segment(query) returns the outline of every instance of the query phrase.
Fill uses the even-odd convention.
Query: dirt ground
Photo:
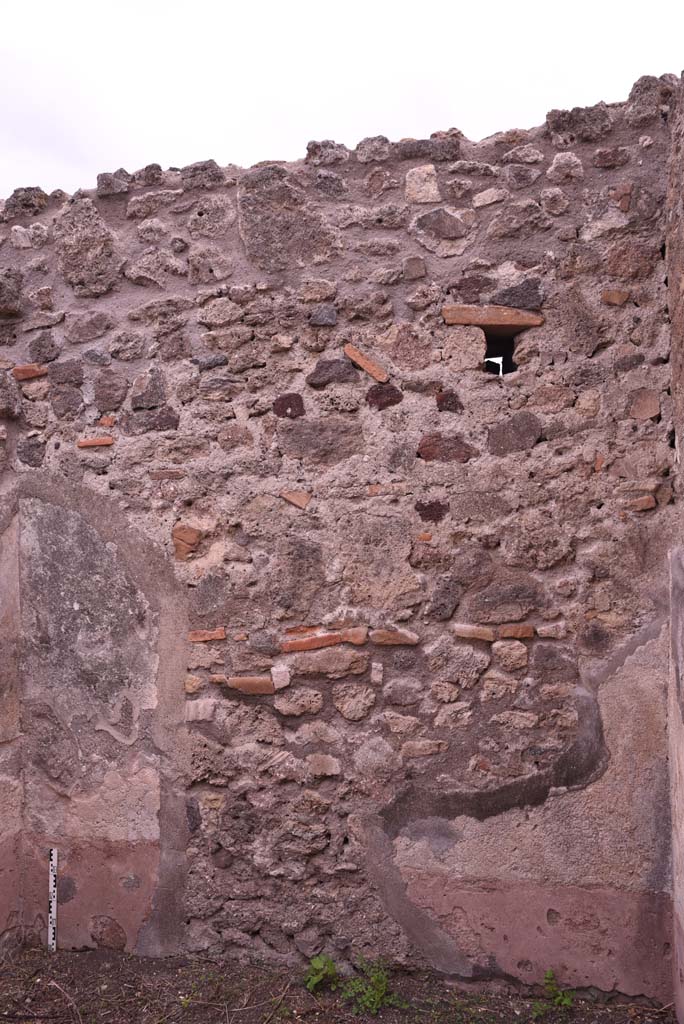
[[[152,960],[99,951],[48,954],[43,951],[26,950],[0,963],[0,1020],[29,1024],[241,1024],[296,1024],[344,1024],[371,1018],[368,1014],[355,1015],[353,1006],[337,992],[307,992],[301,975],[197,957]],[[601,1002],[573,994],[571,1008],[556,1008],[546,992],[533,998],[516,994],[487,994],[466,992],[440,978],[418,972],[391,975],[390,988],[404,1005],[381,1008],[377,1019],[385,1024],[502,1024],[506,1022],[556,1024],[675,1024],[671,1007],[661,1009],[617,1001]]]

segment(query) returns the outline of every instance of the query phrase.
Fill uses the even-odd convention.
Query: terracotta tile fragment
[[[537,313],[512,307],[492,305],[445,305],[442,309],[442,315],[446,324],[451,325],[478,326],[497,326],[523,329],[543,325],[544,317]]]
[[[490,627],[456,623],[451,625],[451,631],[457,636],[464,639],[473,639],[493,643],[496,638],[495,631]]]
[[[647,511],[656,507],[656,498],[652,495],[643,495],[643,496],[626,501],[624,506],[627,510],[635,512]]]
[[[432,539],[432,532],[422,532],[417,537],[418,541],[429,543]]]
[[[102,415],[98,421],[98,425],[104,427],[113,427],[116,423],[116,417],[111,415]]]
[[[111,436],[99,436],[101,437],[87,438],[82,438],[77,443],[77,447],[82,449],[89,448],[111,446],[114,442],[114,438]]]
[[[418,635],[406,629],[377,629],[370,632],[370,641],[379,645],[417,645],[420,639]]]
[[[177,522],[171,531],[171,535],[175,541],[177,540],[196,548],[202,539],[203,536],[202,531],[195,526],[189,526],[183,522]]]
[[[20,381],[30,380],[43,377],[48,374],[48,370],[47,366],[35,363],[31,363],[14,366],[11,372],[15,380]]]
[[[186,560],[196,551],[203,536],[202,531],[185,524],[179,522],[172,528],[172,539],[174,546],[176,560]]]
[[[386,383],[389,379],[389,373],[378,363],[366,355],[359,349],[350,343],[345,345],[343,350],[346,356],[357,366],[369,374],[372,378],[381,383]]]
[[[185,561],[189,559],[195,552],[196,549],[180,540],[175,539],[173,540],[174,548],[174,555],[176,560]]]
[[[630,293],[628,290],[618,289],[606,289],[602,292],[601,299],[604,304],[614,306],[622,306],[630,299]]]
[[[259,695],[266,695],[275,693],[275,688],[270,675],[266,676],[231,676],[226,678],[225,682],[228,687],[239,691],[246,694]]]
[[[524,639],[534,637],[535,630],[533,625],[525,623],[513,623],[497,626],[497,639]]]
[[[299,651],[309,651],[334,646],[345,643],[350,643],[358,646],[364,644],[368,637],[368,627],[352,627],[338,631],[306,636],[282,641],[280,647],[282,653],[289,653]]]
[[[203,629],[191,630],[188,634],[188,641],[192,643],[208,642],[216,640],[226,640],[226,632],[225,627],[217,627],[213,629]]]
[[[310,493],[300,490],[281,491],[279,496],[289,503],[302,510],[306,509],[311,500],[312,496]]]

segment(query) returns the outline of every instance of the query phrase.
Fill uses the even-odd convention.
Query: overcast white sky
[[[247,166],[260,160],[301,158],[310,139],[332,138],[353,147],[363,136],[422,137],[454,125],[476,140],[509,127],[529,127],[542,122],[547,109],[625,99],[633,81],[643,74],[680,73],[684,65],[684,0],[636,4],[626,0],[565,0],[563,4],[533,0],[317,0],[116,0],[110,4],[83,0],[6,0],[0,3],[0,198],[18,186],[41,185],[44,189],[94,187],[97,172],[124,167],[132,171],[152,161],[174,167],[205,158]]]

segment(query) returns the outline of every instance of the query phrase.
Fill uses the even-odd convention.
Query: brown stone
[[[493,645],[492,649],[492,653],[496,662],[505,670],[509,672],[513,672],[526,668],[528,661],[528,654],[527,647],[517,639],[497,640]]]
[[[542,423],[533,413],[521,411],[498,423],[489,429],[488,442],[488,448],[491,454],[501,457],[518,452],[528,450],[535,446],[542,436]]]
[[[376,700],[375,693],[370,687],[355,683],[342,683],[333,686],[333,703],[338,712],[348,721],[359,721],[366,717],[375,704]]]
[[[449,503],[440,501],[435,499],[430,501],[417,501],[414,506],[421,519],[426,522],[439,522],[449,513]]]
[[[329,777],[341,774],[341,767],[339,761],[334,757],[330,755],[321,753],[315,753],[307,756],[306,761],[309,772],[316,777]]]
[[[658,392],[647,388],[640,388],[630,393],[627,410],[627,414],[634,419],[641,421],[645,421],[651,419],[656,419],[660,414],[660,401]]]
[[[445,305],[442,309],[442,315],[445,322],[450,325],[458,325],[492,327],[507,327],[520,330],[532,327],[541,326],[544,322],[544,317],[537,313],[526,310],[494,305]]]
[[[339,645],[321,649],[296,652],[289,660],[288,665],[293,675],[306,677],[323,675],[331,679],[337,679],[352,675],[361,675],[368,669],[369,657],[368,653],[353,646]]]
[[[49,371],[49,367],[39,364],[32,363],[14,366],[11,372],[15,380],[20,381],[30,380],[43,377],[47,375]]]
[[[389,407],[400,403],[403,399],[403,394],[401,390],[393,385],[388,383],[373,385],[366,394],[366,401],[368,405],[381,411]]]
[[[315,389],[323,389],[333,383],[353,383],[359,380],[358,372],[347,359],[320,359],[314,369],[306,378],[307,385]]]
[[[350,361],[363,370],[380,383],[384,383],[388,381],[389,377],[388,373],[381,365],[365,354],[353,344],[349,343],[344,346],[343,351]]]
[[[199,676],[190,674],[191,675],[186,676],[184,684],[184,690],[186,694],[193,694],[199,691],[204,685],[203,679]]]
[[[276,398],[273,403],[273,411],[277,416],[291,419],[295,419],[305,415],[304,403],[301,395],[297,393],[287,393]]]
[[[467,443],[457,434],[448,435],[437,432],[422,436],[417,451],[418,457],[426,461],[453,462],[465,463],[478,454],[477,450]]]
[[[226,632],[225,627],[217,627],[213,629],[203,629],[191,630],[188,634],[188,641],[192,643],[201,643],[226,639]]]
[[[630,157],[629,149],[621,146],[611,147],[600,148],[595,151],[592,158],[593,165],[598,168],[608,169],[612,169],[626,165],[629,161]]]
[[[446,412],[459,413],[463,412],[463,405],[459,397],[455,391],[450,390],[438,391],[435,397],[437,406],[439,412]]]
[[[91,936],[93,940],[98,948],[110,949],[120,951],[124,951],[127,940],[126,933],[117,920],[105,915],[92,917],[90,924]]]
[[[364,437],[359,424],[350,418],[329,415],[315,418],[306,417],[294,420],[283,419],[278,421],[278,440],[282,452],[293,458],[297,458],[319,466],[333,466],[359,452],[363,451]]]
[[[323,695],[318,691],[310,689],[301,689],[277,696],[274,702],[275,710],[282,715],[296,717],[306,714],[317,714],[323,707]]]
[[[449,746],[448,741],[442,740],[419,739],[405,742],[402,746],[401,751],[402,757],[407,758],[418,758],[432,756],[446,752]]]

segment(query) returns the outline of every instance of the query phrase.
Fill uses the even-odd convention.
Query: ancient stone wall
[[[352,151],[332,142],[311,143],[300,163],[219,168],[215,163],[99,175],[97,190],[72,196],[20,188],[6,201],[0,229],[0,562],[2,811],[6,821],[0,890],[5,941],[42,936],[47,845],[61,849],[62,945],[113,945],[143,952],[205,949],[262,962],[297,964],[322,949],[341,961],[362,954],[429,965],[471,981],[499,976],[537,983],[550,966],[563,983],[668,1000],[672,989],[672,898],[666,720],[668,672],[668,554],[679,539],[665,242],[670,131],[679,82],[667,76],[639,80],[626,103],[550,113],[544,126],[471,143],[453,129],[422,141],[366,139]]]

